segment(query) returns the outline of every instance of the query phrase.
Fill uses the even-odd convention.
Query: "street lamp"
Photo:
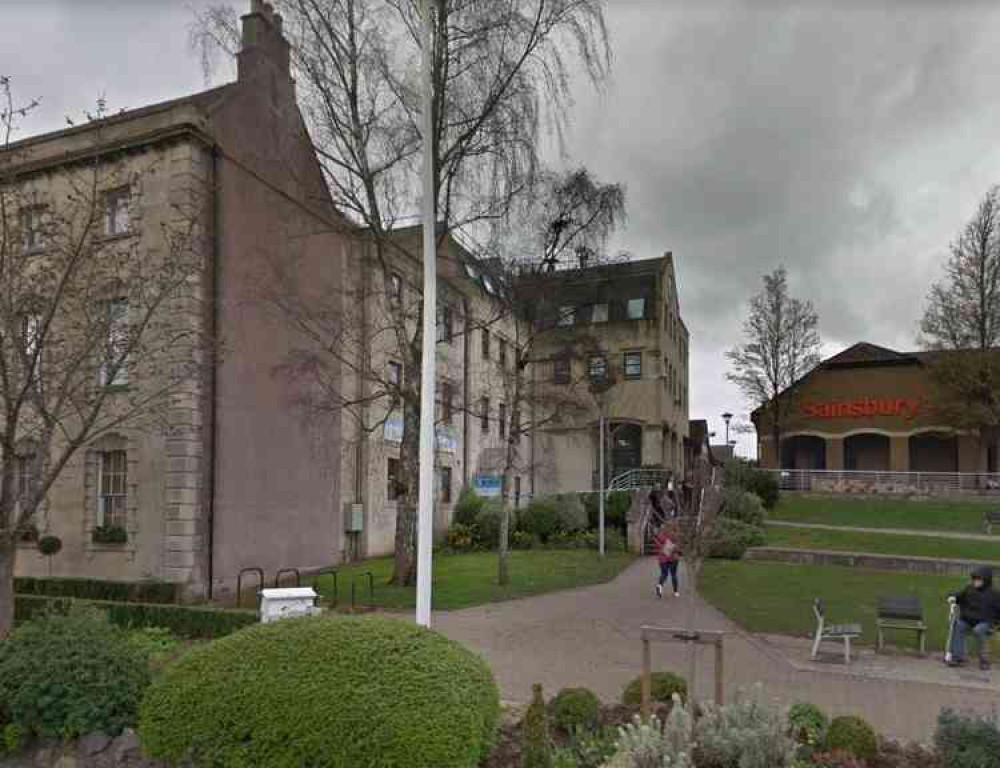
[[[733,417],[733,414],[726,412],[721,415],[725,423],[726,431],[726,440],[727,446],[730,441],[729,434],[730,422]]]

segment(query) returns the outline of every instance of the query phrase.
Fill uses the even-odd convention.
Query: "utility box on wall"
[[[345,531],[349,533],[359,533],[363,531],[364,527],[364,505],[360,503],[346,503],[344,506]]]
[[[261,590],[260,611],[260,623],[269,623],[280,619],[313,615],[320,613],[321,609],[315,605],[318,594],[310,587],[266,589]]]

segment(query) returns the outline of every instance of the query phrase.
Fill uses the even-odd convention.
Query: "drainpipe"
[[[211,425],[208,448],[210,467],[208,472],[207,505],[207,561],[208,599],[213,600],[214,587],[215,499],[215,485],[217,461],[216,452],[218,429],[217,407],[218,391],[216,383],[218,364],[218,358],[215,348],[219,326],[220,252],[220,192],[219,177],[220,153],[217,146],[213,146],[212,153],[212,291],[209,337],[213,346],[210,354],[211,370],[209,381],[209,404]]]

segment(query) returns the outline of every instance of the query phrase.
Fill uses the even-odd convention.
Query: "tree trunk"
[[[0,537],[0,639],[5,638],[13,628],[14,616],[14,572],[17,548],[15,535],[11,534]]]
[[[391,583],[397,586],[413,586],[416,581],[416,560],[415,556],[417,505],[419,478],[419,409],[407,404],[404,408],[404,425],[400,451],[400,482],[403,487],[401,496],[397,506],[394,553],[394,571]]]
[[[501,513],[498,555],[498,585],[505,585],[509,583],[509,569],[508,565],[510,522],[510,502],[509,498],[510,478],[510,472],[509,467],[505,467],[501,481]]]

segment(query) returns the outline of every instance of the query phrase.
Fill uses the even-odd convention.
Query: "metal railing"
[[[868,493],[938,495],[957,494],[1000,494],[1000,473],[900,472],[886,471],[834,470],[804,470],[785,469],[781,470],[766,470],[777,476],[781,490],[823,493]]]
[[[646,488],[666,487],[668,481],[674,473],[670,470],[662,469],[633,469],[621,473],[613,477],[607,486],[606,491],[629,490],[636,490]]]

